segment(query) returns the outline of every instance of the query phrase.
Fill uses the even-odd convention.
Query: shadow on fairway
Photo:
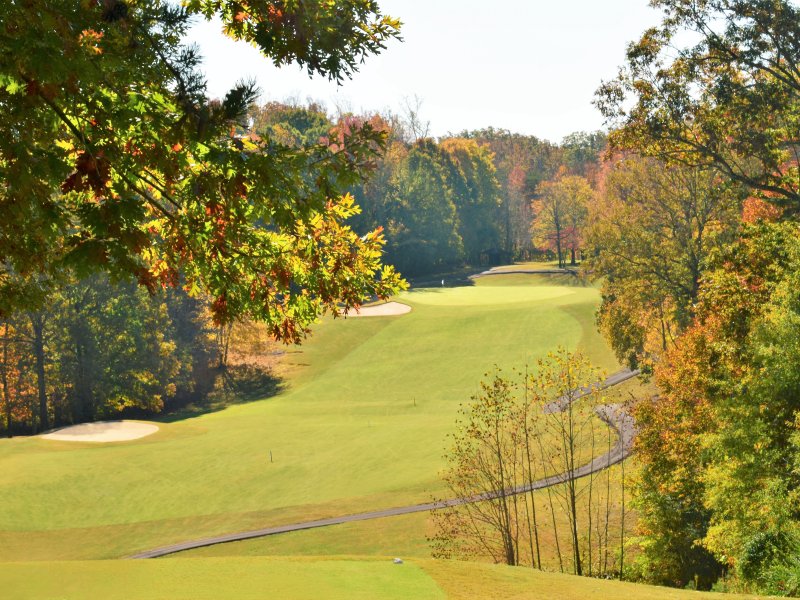
[[[267,370],[251,365],[235,365],[219,371],[213,390],[203,398],[157,416],[153,420],[167,423],[171,423],[184,420],[219,411],[234,405],[243,404],[272,398],[284,390],[284,381]]]
[[[557,272],[551,273],[498,272],[498,273],[479,277],[475,279],[476,285],[483,286],[551,286],[588,288],[595,287],[595,284],[590,280],[577,274],[566,274]]]
[[[407,277],[411,289],[418,288],[447,288],[469,286],[473,286],[474,283],[470,276],[477,272],[475,267],[466,267],[458,270],[442,272],[433,274],[421,275],[414,277]],[[441,284],[444,280],[444,285]]]

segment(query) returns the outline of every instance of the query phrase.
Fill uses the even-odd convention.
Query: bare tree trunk
[[[41,313],[31,313],[30,317],[33,333],[33,348],[35,357],[37,382],[38,400],[39,430],[47,430],[49,426],[45,373],[44,327],[44,319]]]
[[[565,268],[565,262],[563,259],[561,233],[561,228],[560,224],[557,219],[555,224],[556,230],[556,241],[558,264],[558,268]]]
[[[568,507],[572,541],[574,571],[576,575],[582,575],[582,568],[578,536],[577,509],[577,482],[574,476],[575,466],[575,426],[573,392],[569,392],[570,396],[566,413],[567,425],[562,430],[564,435],[565,455],[568,477],[567,481]],[[569,379],[568,384],[570,390],[574,389],[573,381]]]
[[[228,357],[230,341],[232,333],[233,323],[230,324],[220,325],[217,329],[216,337],[217,341],[217,366],[221,369],[226,369],[228,365]]]
[[[621,503],[621,523],[620,546],[620,559],[619,578],[621,582],[623,579],[624,553],[625,525],[625,462],[624,459],[621,463],[622,474],[621,475],[622,480],[621,487],[622,498]]]
[[[532,535],[530,535],[531,547],[532,565],[541,569],[541,561],[540,546],[538,534],[538,527],[534,491],[531,486],[535,480],[535,473],[530,448],[530,437],[527,425],[525,426],[525,448],[527,464],[527,482],[529,489],[529,496],[531,508],[532,528]],[[534,553],[534,543],[535,545],[535,556]],[[530,528],[530,518],[529,520],[529,530]],[[526,503],[526,511],[527,509],[527,501]]]
[[[9,342],[9,330],[8,321],[4,321],[4,325],[2,366],[0,364],[0,378],[2,382],[3,390],[3,395],[5,418],[7,437],[12,437],[12,419],[11,398],[8,381],[8,366],[9,354],[8,350]]]
[[[609,524],[611,508],[610,500],[611,492],[611,435],[611,429],[609,426],[607,436],[607,457],[606,476],[607,480],[606,493],[606,507],[605,516],[604,539],[605,551],[603,561],[603,574],[606,574],[608,570],[609,533]]]
[[[592,536],[592,526],[593,520],[592,515],[593,485],[595,476],[593,471],[589,473],[588,496],[588,545],[588,554],[587,558],[588,562],[588,576],[592,577],[593,559]],[[594,421],[590,419],[591,451],[590,457],[593,459],[595,455]]]
[[[501,524],[502,526],[501,537],[503,541],[506,564],[511,565],[516,565],[516,559],[512,534],[511,514],[508,504],[508,496],[506,492],[508,488],[508,483],[505,476],[506,465],[503,457],[500,424],[495,422],[495,450],[500,477],[499,486],[500,494]]]
[[[554,537],[559,565],[560,572],[564,573],[563,559],[561,551],[557,524],[556,520],[552,494],[552,486],[547,486],[546,488],[551,516]],[[541,440],[541,437],[537,437],[543,468],[546,462],[544,447]]]

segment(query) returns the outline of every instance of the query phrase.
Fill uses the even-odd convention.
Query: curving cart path
[[[235,533],[183,542],[138,553],[130,557],[135,559],[154,558],[202,547],[303,530],[359,521],[383,518],[433,510],[496,498],[502,495],[499,491],[474,496],[353,514]],[[621,404],[598,405],[595,410],[599,417],[618,433],[617,441],[610,451],[571,471],[551,476],[504,492],[516,494],[541,489],[558,484],[573,478],[580,478],[602,470],[625,459],[630,453],[635,430],[634,420]],[[598,385],[602,390],[636,377],[640,371],[625,369],[612,375]],[[590,392],[583,388],[572,398],[560,398],[544,408],[548,412],[556,412],[565,409],[571,400],[577,400]]]

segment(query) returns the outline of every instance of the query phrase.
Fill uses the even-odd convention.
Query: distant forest
[[[445,136],[437,140],[428,137],[428,126],[419,117],[418,106],[402,115],[339,116],[334,120],[320,104],[270,103],[253,110],[253,130],[258,134],[288,145],[313,145],[325,140],[334,126],[356,126],[365,120],[388,133],[387,148],[375,160],[371,174],[363,183],[350,190],[362,212],[350,221],[356,231],[362,234],[382,226],[386,237],[386,262],[395,266],[409,278],[469,265],[482,266],[552,254],[556,244],[534,240],[531,229],[534,218],[534,201],[541,184],[558,176],[571,175],[593,178],[598,171],[597,164],[606,146],[606,135],[601,132],[570,134],[559,145],[530,136],[492,128]]]

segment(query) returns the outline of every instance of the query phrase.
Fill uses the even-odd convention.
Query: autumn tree
[[[684,331],[662,355],[655,371],[661,393],[658,399],[640,406],[637,445],[641,468],[637,476],[636,501],[640,517],[644,572],[652,580],[684,586],[691,579],[707,588],[724,569],[728,574],[728,588],[794,595],[800,591],[800,573],[796,560],[798,544],[796,445],[797,393],[794,344],[797,306],[794,300],[798,201],[798,144],[797,127],[800,50],[800,13],[794,4],[781,0],[716,0],[705,2],[658,0],[652,4],[664,10],[663,22],[629,47],[627,63],[618,77],[598,91],[598,105],[618,129],[611,134],[612,147],[657,158],[671,170],[675,164],[703,173],[718,172],[722,185],[739,184],[752,196],[743,203],[740,226],[722,231],[728,242],[710,250],[705,260],[694,301],[686,301]],[[635,312],[639,300],[632,298],[627,307]]]
[[[800,208],[800,190],[798,186],[798,137],[796,121],[800,97],[800,43],[800,9],[789,0],[655,0],[652,5],[664,11],[661,25],[647,30],[628,50],[626,63],[617,79],[604,83],[597,93],[597,104],[615,130],[611,136],[611,146],[622,150],[634,148],[661,159],[699,167],[713,167],[729,178],[771,198],[772,202],[796,214]]]
[[[501,187],[501,198],[498,220],[502,228],[502,249],[506,260],[529,258],[533,249],[530,232],[531,223],[533,219],[531,201],[536,188],[540,183],[553,177],[561,163],[562,151],[555,145],[535,137],[492,128],[487,129],[460,133],[459,137],[474,139],[480,144],[487,146],[494,156],[494,162],[497,172],[497,177]]]
[[[582,244],[583,230],[593,195],[593,191],[584,177],[568,175],[562,170],[556,179],[544,182],[537,188],[533,206],[534,218],[532,228],[534,242],[538,247],[555,252],[559,267],[563,269],[566,265],[566,253],[570,253],[570,264],[574,266]]]
[[[589,212],[587,242],[590,248],[588,268],[602,281],[603,300],[598,317],[599,325],[620,360],[630,364],[647,363],[665,351],[691,322],[703,275],[710,255],[734,238],[738,224],[742,191],[739,186],[729,185],[717,170],[675,165],[670,167],[656,160],[629,155],[606,163],[601,177],[599,193]]]
[[[637,499],[643,529],[646,564],[653,579],[663,577],[679,584],[699,575],[708,587],[723,567],[751,584],[786,571],[796,540],[796,492],[794,420],[800,407],[795,396],[792,343],[778,349],[777,343],[791,330],[797,309],[787,304],[795,273],[797,224],[746,223],[739,239],[719,252],[699,297],[696,320],[655,369],[662,394],[657,401],[642,406],[637,417],[640,429],[637,445],[642,469],[638,476]]]
[[[0,34],[0,103],[4,117],[0,126],[0,211],[0,312],[6,315],[43,297],[28,281],[68,271],[79,276],[102,269],[117,278],[131,277],[152,292],[163,286],[183,286],[193,294],[208,293],[218,323],[246,315],[268,323],[274,337],[296,342],[321,312],[346,310],[373,295],[386,296],[399,288],[399,276],[379,262],[383,240],[378,232],[358,237],[344,222],[357,211],[343,194],[383,146],[384,135],[365,122],[331,131],[327,142],[301,148],[243,133],[245,117],[258,92],[252,83],[240,83],[221,100],[208,99],[197,49],[180,43],[193,17],[220,18],[226,36],[256,45],[275,65],[294,63],[337,82],[350,76],[366,56],[381,51],[399,32],[399,21],[381,14],[374,0],[251,3],[225,0],[192,0],[180,6],[162,1],[114,0],[86,3],[39,1],[25,3],[7,2],[0,7],[0,21],[8,25]]]

